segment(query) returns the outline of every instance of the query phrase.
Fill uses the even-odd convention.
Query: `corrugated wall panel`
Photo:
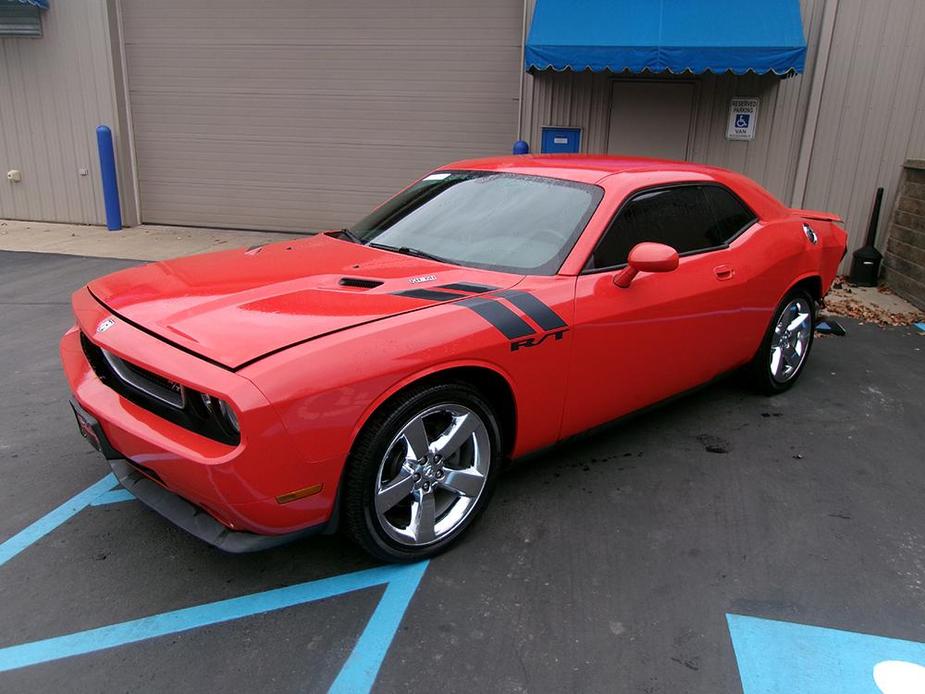
[[[807,44],[807,53],[804,74],[777,82],[773,109],[765,109],[764,115],[769,116],[764,123],[770,130],[767,152],[762,161],[754,163],[751,175],[786,203],[791,202],[803,131],[805,125],[814,69],[817,61],[825,0],[801,0],[801,12]]]
[[[104,222],[94,127],[102,123],[109,124],[119,137],[115,115],[113,75],[105,0],[55,1],[42,17],[44,36],[36,39],[0,38],[0,175],[0,218],[26,219],[99,224]],[[18,183],[7,182],[5,174],[10,168],[23,171],[23,180]],[[79,176],[80,168],[89,168],[89,176]]]
[[[849,248],[862,246],[876,187],[885,187],[884,205],[880,225],[882,246],[887,217],[894,201],[903,160],[922,154],[922,120],[916,121],[916,104],[922,105],[922,76],[925,70],[925,3],[915,0],[891,0],[879,3],[864,3],[857,0],[842,0],[839,4],[815,143],[813,148],[805,206],[829,209],[843,215],[849,235]],[[847,270],[849,258],[841,268]]]
[[[916,98],[912,126],[908,134],[907,153],[908,158],[925,159],[925,87],[918,94]],[[922,20],[917,16],[925,11],[925,7],[917,8],[916,19],[918,24]],[[924,31],[920,27],[918,31]]]
[[[925,72],[925,6],[920,0],[884,0],[873,4],[859,0],[840,0],[824,84],[803,206],[834,211],[845,218],[852,250],[862,244],[874,191],[880,185],[886,189],[884,210],[890,210],[904,159],[925,156],[925,98],[922,76]],[[785,203],[793,204],[795,179],[820,39],[825,0],[802,0],[801,8],[808,47],[805,73],[785,80],[762,76],[703,75],[695,78],[698,84],[690,159],[741,171],[758,181]],[[534,106],[525,112],[525,131],[532,143],[539,143],[541,125],[570,125],[584,128],[583,151],[605,152],[611,107],[610,81],[626,77],[600,73],[543,72],[527,80],[527,102]],[[737,143],[724,139],[730,99],[735,96],[757,96],[762,100],[755,140]]]
[[[739,170],[759,181],[782,200],[789,201],[809,95],[810,80],[804,75],[784,80],[771,76],[747,75],[743,76],[706,74],[695,77],[645,76],[644,79],[694,79],[697,85],[694,109],[691,148],[691,160]],[[574,126],[583,128],[582,152],[606,152],[611,108],[611,82],[615,79],[633,79],[629,76],[604,73],[547,71],[528,76],[525,86],[524,134],[531,143],[539,144],[542,125]],[[758,130],[753,142],[734,142],[724,139],[730,98],[756,96],[761,99]],[[801,9],[808,38],[807,74],[811,74],[819,35],[823,5],[822,0],[802,0]]]
[[[299,230],[347,226],[399,188],[431,169],[454,159],[509,152],[515,136],[523,5],[517,0],[468,2],[413,0],[326,2],[229,0],[219,7],[207,2],[124,0],[122,5],[129,94],[133,120],[143,220],[147,222]]]
[[[787,199],[792,185],[796,154],[791,142],[801,134],[793,129],[798,101],[788,91],[784,105],[780,104],[779,79],[773,77],[712,75],[703,75],[694,79],[697,89],[692,120],[691,160],[740,170],[760,181],[778,196]],[[533,77],[531,89],[524,100],[533,107],[526,110],[525,131],[531,143],[539,144],[542,125],[581,127],[583,131],[582,152],[606,152],[611,108],[611,85],[614,79],[634,79],[630,77],[598,73],[546,72]],[[730,98],[735,96],[758,96],[762,100],[756,139],[751,142],[732,142],[724,139]],[[648,76],[644,79],[685,79]]]

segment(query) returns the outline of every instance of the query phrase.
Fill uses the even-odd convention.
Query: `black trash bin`
[[[873,246],[866,246],[859,249],[853,254],[853,258],[849,280],[851,284],[858,286],[865,286],[872,287],[877,285],[882,258],[882,254]]]
[[[884,189],[882,187],[877,189],[871,215],[867,237],[865,245],[854,252],[849,281],[852,285],[861,286],[877,286],[882,259],[882,255],[877,249],[875,245],[878,222]]]

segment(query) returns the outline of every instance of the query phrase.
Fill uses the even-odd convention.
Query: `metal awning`
[[[806,50],[798,0],[537,0],[530,31],[525,48],[525,69],[583,70],[622,72],[721,73],[726,72],[786,75],[803,72]]]
[[[41,17],[43,10],[47,10],[49,6],[48,0],[0,0],[0,38],[38,38],[42,36],[42,21]]]

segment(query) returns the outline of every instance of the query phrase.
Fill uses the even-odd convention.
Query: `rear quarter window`
[[[719,239],[718,245],[727,244],[736,236],[756,221],[756,215],[727,189],[717,185],[703,186],[704,194],[713,216],[713,227],[708,231],[709,237]]]

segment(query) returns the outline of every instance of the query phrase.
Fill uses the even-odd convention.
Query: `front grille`
[[[123,360],[119,357],[104,349],[100,349],[102,356],[106,361],[112,373],[127,385],[152,398],[177,409],[184,409],[186,397],[185,388],[179,384]]]
[[[123,359],[93,343],[81,331],[80,338],[83,351],[89,363],[101,382],[135,404],[173,423],[214,440],[231,445],[237,445],[240,441],[240,435],[219,424],[209,410],[199,393]]]

